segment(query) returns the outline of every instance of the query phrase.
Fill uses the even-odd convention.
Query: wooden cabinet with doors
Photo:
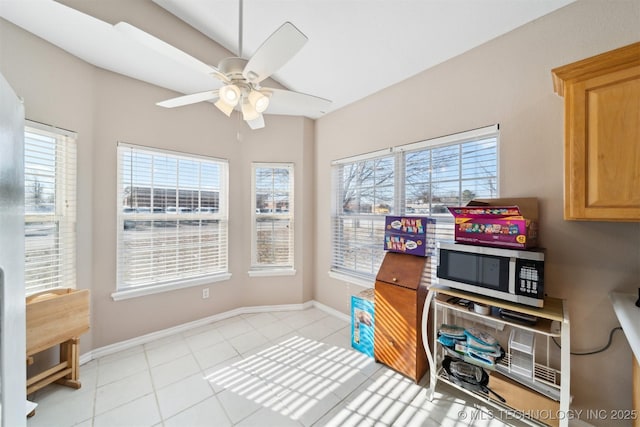
[[[426,286],[422,281],[426,258],[410,255],[388,252],[385,257],[376,278],[375,289],[375,314],[374,353],[376,361],[380,362],[405,375],[418,383],[425,373],[427,368],[427,361],[421,334],[422,314],[427,292]]]
[[[640,129],[640,42],[554,69],[552,71],[555,92],[565,98],[564,187],[564,218],[571,220],[627,221],[640,221]]]

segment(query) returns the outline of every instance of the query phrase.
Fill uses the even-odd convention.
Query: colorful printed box
[[[538,203],[536,198],[503,198],[499,199],[481,199],[473,200],[465,207],[448,207],[455,219],[455,241],[460,243],[522,249],[536,247],[538,243]]]
[[[436,222],[434,218],[422,217],[416,217],[386,216],[385,223],[385,236],[384,249],[388,251],[421,256],[434,256],[436,251],[435,242],[435,228]]]
[[[351,333],[352,347],[370,357],[374,357],[374,289],[369,289],[351,297],[351,309],[352,329]]]

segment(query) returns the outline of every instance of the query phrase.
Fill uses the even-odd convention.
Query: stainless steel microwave
[[[440,242],[437,275],[440,284],[449,287],[504,300],[536,307],[543,307],[544,295],[544,249],[530,250],[505,249],[492,247]]]

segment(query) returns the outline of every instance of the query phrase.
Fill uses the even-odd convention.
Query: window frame
[[[280,276],[295,275],[295,206],[294,202],[295,196],[295,169],[293,163],[273,162],[253,162],[251,169],[251,260],[250,269],[248,273],[250,277]],[[288,213],[277,213],[277,207],[275,212],[258,214],[257,197],[257,169],[287,169],[289,178],[288,189]],[[257,224],[259,219],[283,219],[289,221],[289,229],[287,246],[289,250],[287,258],[288,262],[283,264],[271,263],[272,264],[260,263],[258,259],[258,242],[257,238],[258,228]],[[271,190],[275,193],[276,189],[272,186]]]
[[[499,167],[500,139],[499,124],[468,131],[380,150],[333,161],[332,170],[331,255],[329,277],[367,287],[372,287],[379,264],[367,275],[340,265],[340,260],[344,259],[339,253],[345,245],[340,239],[337,227],[338,220],[346,215],[340,215],[341,198],[343,190],[339,170],[346,165],[391,156],[395,159],[394,201],[391,211],[387,215],[410,216],[428,216],[436,218],[436,240],[453,240],[453,218],[448,211],[434,213],[432,172],[430,168],[427,184],[430,196],[428,207],[424,212],[407,212],[407,192],[410,185],[407,181],[407,157],[428,150],[430,157],[435,150],[443,150],[449,147],[458,147],[459,179],[453,180],[449,178],[449,182],[458,182],[457,204],[463,203],[462,183],[464,172],[472,169],[463,169],[463,149],[475,143],[486,140],[495,141],[495,157],[492,157],[495,169],[495,175],[481,177],[493,180],[489,185],[496,190],[492,197],[499,197],[499,188],[500,174]],[[384,243],[382,237],[379,242],[374,243],[377,254],[372,252],[372,265],[377,259],[381,262],[384,255]],[[373,218],[372,214],[365,214],[364,218]],[[489,198],[489,196],[477,195],[478,198]],[[430,275],[436,276],[430,266],[431,271]],[[439,206],[447,206],[442,201]],[[384,215],[381,220],[384,224]],[[467,195],[474,194],[470,191]]]
[[[116,291],[110,295],[116,301],[227,280],[232,277],[229,271],[228,220],[229,193],[228,188],[229,172],[228,161],[224,159],[151,147],[118,142],[117,153],[117,208]],[[203,221],[216,221],[219,240],[212,246],[218,246],[217,251],[223,255],[217,260],[216,265],[220,264],[221,268],[211,273],[195,268],[184,273],[181,278],[179,273],[166,279],[158,279],[138,284],[126,284],[124,278],[123,260],[127,255],[124,238],[126,220],[137,226],[137,222],[152,224],[151,240],[157,236],[163,237],[163,233],[154,234],[156,228],[160,228],[163,224],[175,223],[176,235],[177,240],[189,234],[178,232],[183,220],[188,226],[198,222],[197,233],[198,238],[202,237]],[[155,184],[153,177],[149,185],[149,207],[143,207],[143,213],[125,213],[123,173],[125,152],[135,153],[159,159],[168,159],[176,162],[176,174],[173,181],[164,186]],[[179,173],[180,161],[196,163],[200,175],[203,165],[213,165],[219,169],[218,182],[218,205],[217,212],[201,206],[204,189],[200,181],[196,188],[181,187],[180,182],[186,176]],[[180,210],[181,189],[198,194],[198,207],[196,212]],[[157,212],[153,199],[156,191],[164,190],[166,197],[171,199],[171,192],[175,191],[175,206],[166,205],[164,212]],[[154,177],[154,165],[147,170],[150,176]],[[180,251],[189,243],[175,247]],[[157,245],[149,245],[152,252]],[[136,182],[142,182],[141,178]]]
[[[42,291],[59,288],[70,288],[75,289],[77,285],[77,234],[76,230],[77,216],[77,133],[26,119],[24,128],[25,140],[25,206],[24,210],[25,232],[25,294],[30,295]],[[29,153],[27,133],[46,138],[54,139],[54,177],[53,208],[51,212],[30,212],[27,208],[29,197],[27,197],[27,186],[28,172],[30,168],[28,159]],[[43,285],[29,285],[29,271],[39,269],[35,266],[31,267],[27,260],[30,251],[28,234],[29,224],[51,223],[55,229],[54,245],[57,252],[54,262],[57,273],[49,279],[50,283]],[[39,158],[34,161],[32,168],[37,169],[41,167],[44,153],[34,146],[35,156]]]

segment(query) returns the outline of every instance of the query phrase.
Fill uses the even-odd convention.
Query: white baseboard
[[[350,315],[345,314],[331,307],[325,305],[321,303],[314,300],[311,302],[313,306],[329,314],[339,318],[350,323],[351,319]]]
[[[347,321],[350,320],[348,316],[330,307],[312,300],[301,304],[292,304],[242,307],[225,312],[213,315],[208,317],[144,335],[95,349],[80,355],[79,361],[81,365],[89,362],[94,359],[106,356],[112,354],[165,337],[178,333],[184,332],[194,328],[243,314],[248,314],[278,311],[291,311],[302,310],[314,307]]]

